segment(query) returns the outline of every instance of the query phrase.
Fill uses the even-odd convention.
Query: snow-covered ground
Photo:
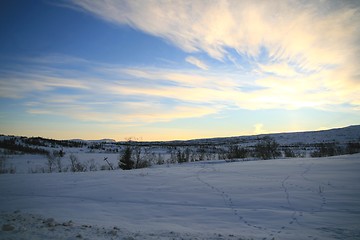
[[[212,161],[153,167],[145,169],[126,171],[119,170],[76,173],[10,174],[0,175],[0,239],[176,239],[360,239],[360,154],[327,158],[304,158],[241,162]]]

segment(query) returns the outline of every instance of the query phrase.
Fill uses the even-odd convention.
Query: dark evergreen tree
[[[125,148],[120,156],[119,163],[119,168],[120,168],[124,170],[130,170],[134,168],[134,161],[132,159],[132,148],[130,146],[126,146],[126,148]]]

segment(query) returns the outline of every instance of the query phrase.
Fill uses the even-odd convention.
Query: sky
[[[0,133],[8,135],[37,136],[58,139],[100,139],[177,140],[327,129],[360,124],[360,1],[314,0],[289,1],[241,0],[147,1],[127,0],[1,0],[0,8]]]

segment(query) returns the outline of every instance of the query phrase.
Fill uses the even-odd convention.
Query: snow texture
[[[274,160],[239,162],[211,161],[165,166],[158,166],[146,169],[127,171],[107,171],[78,173],[10,174],[0,175],[0,228],[0,239],[186,239],[360,239],[360,154],[325,158],[278,159]]]

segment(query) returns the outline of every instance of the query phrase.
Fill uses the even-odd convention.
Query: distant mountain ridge
[[[93,169],[110,170],[120,166],[119,161],[130,148],[130,161],[136,160],[137,168],[144,166],[214,160],[235,161],[265,160],[274,158],[315,157],[324,157],[360,153],[360,124],[341,128],[317,131],[263,134],[250,136],[245,136],[178,141],[127,141],[117,142],[111,139],[89,140],[74,139],[70,140],[57,140],[38,137],[21,137],[0,135],[0,155],[4,159],[24,154],[45,156],[47,163],[41,169],[27,170],[33,172],[52,172],[54,159],[62,159],[69,164],[63,169],[59,164],[58,171],[67,171],[73,169],[72,171],[84,171]],[[5,171],[13,172],[11,167]],[[77,162],[77,156],[82,159]],[[109,158],[112,162],[106,162]],[[94,160],[98,161],[96,166]]]
[[[295,132],[275,133],[252,135],[242,136],[224,137],[206,138],[202,139],[182,140],[160,141],[133,141],[134,143],[156,145],[169,144],[173,145],[212,144],[220,145],[223,144],[249,144],[255,142],[265,137],[270,137],[275,139],[280,145],[289,144],[298,144],[296,143],[310,144],[328,142],[344,143],[354,141],[360,141],[360,125],[351,125],[351,126],[326,130]],[[66,140],[53,140],[55,141],[63,141],[87,143],[91,144],[102,143],[126,143],[126,141],[117,141],[113,139],[105,139],[93,140],[74,139]],[[10,136],[0,135],[0,140],[4,139],[7,137],[15,137],[17,136]],[[37,138],[46,140],[46,138],[36,137],[30,137],[33,138]],[[17,137],[19,138],[27,138],[25,137]],[[52,140],[54,139],[47,139]]]
[[[106,139],[94,140],[90,140],[76,139],[72,139],[68,141],[82,142],[97,143],[115,143],[116,141],[117,140],[111,139]]]
[[[224,137],[206,138],[202,139],[182,140],[160,141],[143,141],[138,143],[154,144],[158,145],[163,144],[183,145],[200,144],[237,144],[255,142],[265,137],[270,137],[275,139],[280,145],[287,144],[291,144],[302,143],[311,144],[325,142],[334,142],[343,143],[351,141],[360,141],[360,125],[352,125],[347,127],[339,128],[335,128],[326,130],[310,131],[296,132],[274,133],[251,135],[242,136]]]
[[[340,128],[335,128],[326,130],[310,131],[296,132],[274,133],[263,134],[243,136],[228,137],[218,138],[200,139],[196,140],[187,140],[190,141],[196,141],[219,142],[246,142],[258,140],[259,138],[270,137],[275,139],[278,143],[283,144],[293,144],[301,142],[310,144],[322,142],[329,142],[336,141],[341,143],[356,140],[360,140],[360,125],[351,125],[351,126]]]

